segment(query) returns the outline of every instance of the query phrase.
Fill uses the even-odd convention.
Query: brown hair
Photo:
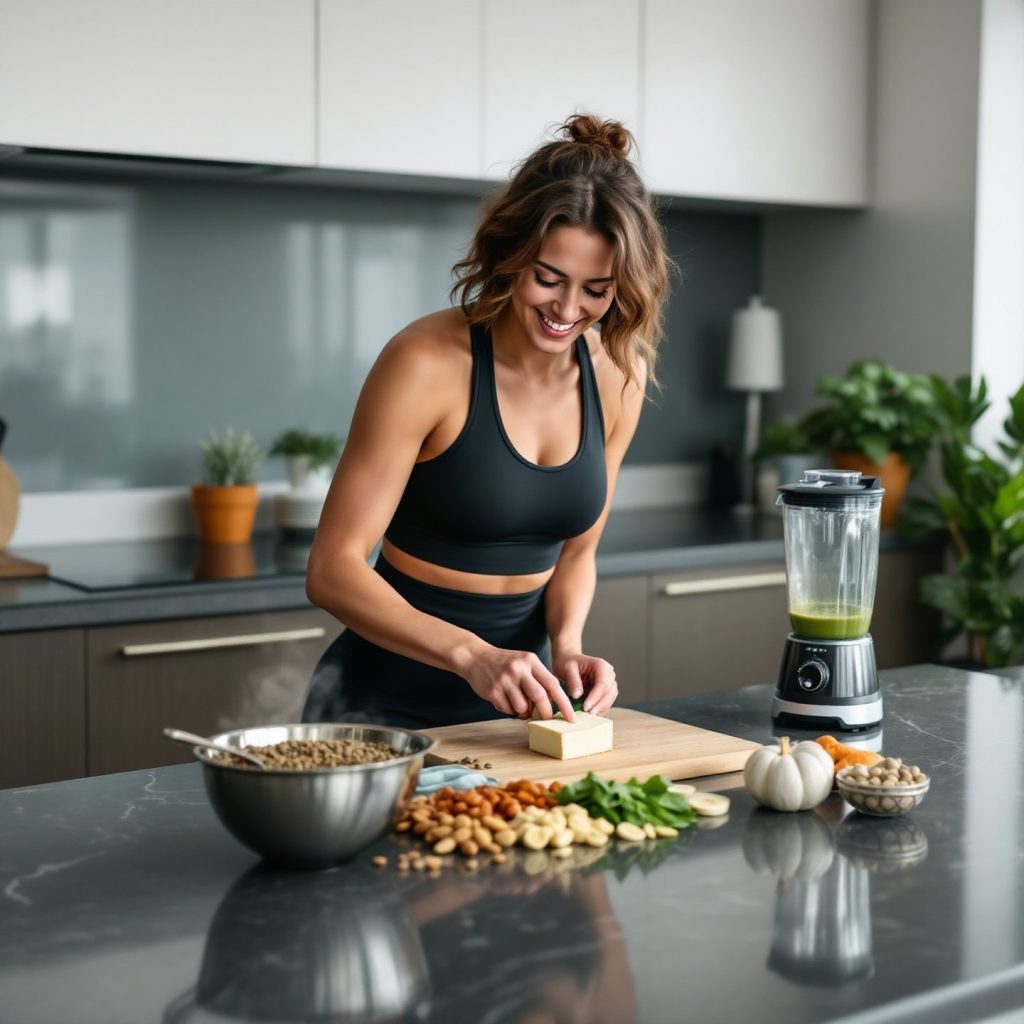
[[[467,256],[452,267],[456,282],[450,290],[471,322],[492,325],[508,304],[518,275],[536,259],[548,231],[559,226],[576,226],[602,235],[612,244],[615,287],[612,304],[601,321],[601,339],[611,359],[628,380],[639,383],[639,356],[646,362],[649,378],[656,387],[655,362],[663,331],[662,307],[668,292],[668,275],[673,266],[653,201],[628,156],[635,143],[631,134],[620,122],[578,113],[559,127],[560,139],[541,146],[516,168],[510,181],[488,199]]]

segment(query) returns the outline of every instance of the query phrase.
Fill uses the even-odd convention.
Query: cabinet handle
[[[725,591],[753,589],[783,585],[787,582],[785,571],[778,571],[755,574],[672,582],[663,586],[661,594],[671,597]]]
[[[121,654],[127,657],[143,656],[235,647],[242,647],[320,638],[326,636],[326,630],[322,627],[305,628],[244,635],[237,635],[145,644],[126,645],[121,648]]]

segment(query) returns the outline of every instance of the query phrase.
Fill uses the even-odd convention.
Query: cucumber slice
[[[722,794],[714,793],[696,792],[686,797],[690,807],[699,815],[707,817],[718,817],[729,813],[730,799]]]

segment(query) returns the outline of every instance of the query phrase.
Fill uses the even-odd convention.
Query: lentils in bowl
[[[887,757],[870,767],[862,764],[848,766],[836,774],[836,783],[842,797],[862,814],[893,818],[916,807],[922,801],[930,786],[930,779],[919,767],[904,764],[900,758]]]
[[[204,781],[211,804],[225,828],[243,844],[270,861],[292,867],[319,868],[340,863],[391,831],[412,797],[425,756],[437,741],[411,730],[369,724],[319,723],[272,726],[243,729],[208,737],[216,743],[264,756],[283,758],[287,765],[275,762],[265,770],[198,745],[192,749],[203,766]],[[335,756],[357,758],[354,763],[327,764],[332,750]],[[315,767],[303,767],[312,749]]]
[[[280,742],[267,746],[247,746],[243,748],[246,753],[256,755],[271,769],[298,771],[313,771],[321,769],[376,763],[401,757],[402,753],[385,743],[352,739],[293,739]],[[225,754],[217,754],[214,759],[233,766],[258,771],[262,770],[251,763],[241,758]]]

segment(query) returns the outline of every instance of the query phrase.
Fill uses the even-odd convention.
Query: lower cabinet
[[[918,594],[921,576],[943,572],[943,554],[941,549],[914,549],[883,553],[880,559],[871,632],[874,641],[876,660],[879,668],[891,668],[934,661],[941,657],[942,616],[939,611],[922,603]]]
[[[787,607],[784,567],[779,562],[651,576],[649,583],[650,699],[662,699],[775,681],[784,641],[790,629]]]
[[[0,634],[0,788],[26,786],[80,777],[86,773],[85,723],[86,719],[86,686],[84,662],[85,632],[79,629]]]
[[[161,729],[171,726],[204,735],[246,726],[298,721],[313,667],[341,628],[337,620],[318,609],[91,628],[86,634],[86,668],[88,680],[87,772],[92,775],[160,766],[191,760],[189,749],[164,738]]]
[[[623,702],[672,698],[776,681],[786,636],[790,633],[784,563],[778,560],[659,574],[600,578],[584,638],[586,651],[608,659],[615,667]],[[940,615],[921,602],[917,592],[921,576],[942,570],[941,550],[910,549],[881,553],[871,631],[879,669],[933,661],[939,657]]]
[[[648,658],[647,615],[647,576],[604,578],[599,580],[583,634],[584,651],[607,660],[615,667],[621,702],[639,702],[647,699]]]

